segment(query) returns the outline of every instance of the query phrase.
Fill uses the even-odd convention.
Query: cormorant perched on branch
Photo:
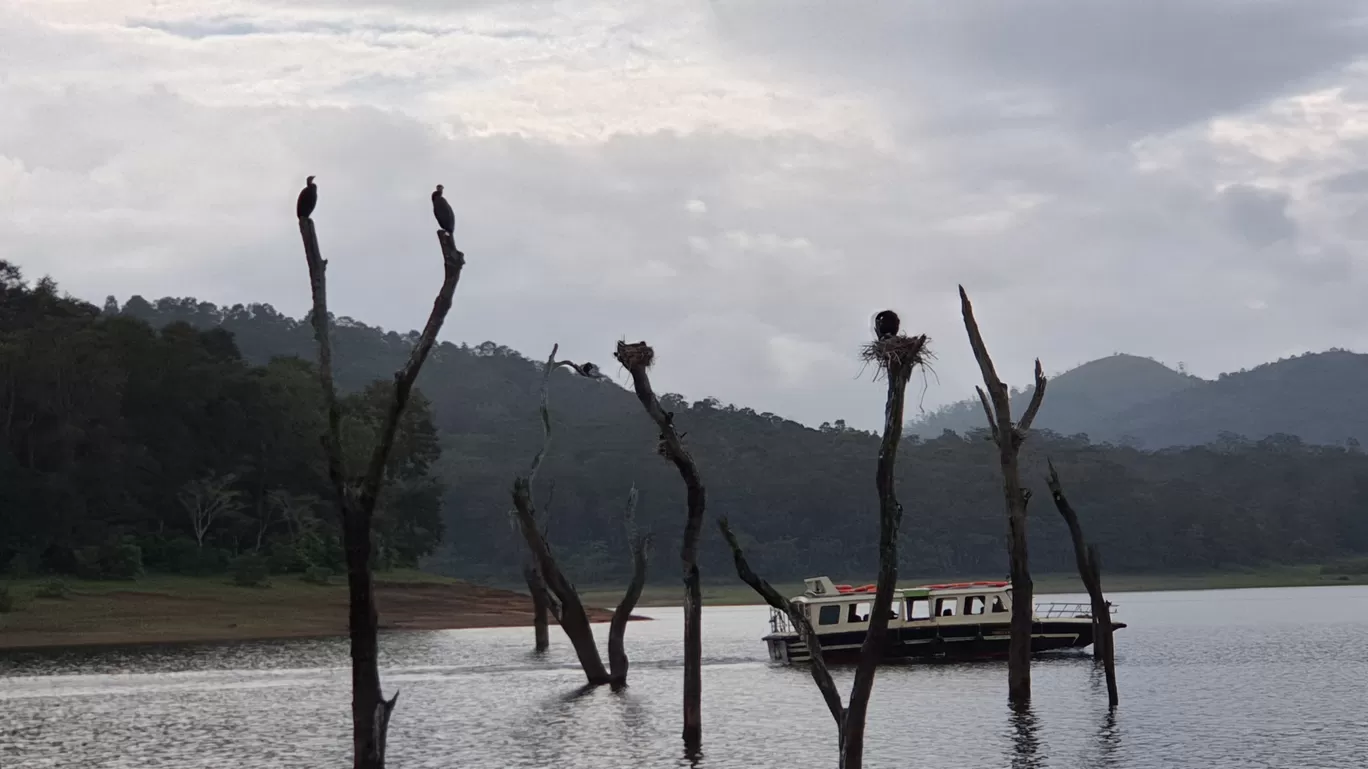
[[[297,218],[303,218],[311,216],[317,202],[317,189],[314,182],[315,176],[307,176],[305,188],[301,190],[298,197],[296,206]]]
[[[441,228],[449,234],[453,233],[455,224],[454,213],[450,205],[443,197],[443,185],[438,184],[432,195],[433,209],[434,215]]]
[[[900,324],[900,320],[897,314],[890,310],[884,310],[876,314],[874,318],[874,331],[877,339],[882,340],[894,336],[899,332]]]

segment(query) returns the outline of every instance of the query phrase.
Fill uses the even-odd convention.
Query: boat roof
[[[1010,587],[1010,583],[1003,581],[973,581],[930,584],[917,586],[895,588],[895,593],[904,598],[922,598],[930,596],[933,592],[937,594],[955,594],[999,591]],[[833,583],[827,576],[806,578],[805,583],[806,591],[800,598],[810,600],[830,600],[856,598],[864,596],[873,596],[876,586],[872,584],[860,586]]]

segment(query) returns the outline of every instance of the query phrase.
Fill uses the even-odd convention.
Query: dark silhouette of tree
[[[437,232],[443,257],[444,280],[427,323],[405,364],[394,375],[393,390],[363,475],[347,475],[342,429],[342,415],[334,382],[326,286],[326,261],[321,257],[312,218],[301,215],[299,223],[305,249],[313,300],[312,320],[318,348],[319,374],[328,427],[322,439],[332,489],[341,521],[349,590],[349,626],[352,663],[352,713],[355,769],[383,769],[388,724],[398,695],[384,699],[379,678],[377,633],[378,619],[374,600],[372,555],[375,511],[394,459],[393,447],[417,377],[432,348],[450,308],[464,264],[464,256],[455,246],[448,231]]]
[[[888,383],[885,411],[885,424],[876,467],[876,485],[879,501],[879,569],[868,629],[861,650],[848,706],[844,706],[823,659],[821,644],[802,605],[786,599],[750,567],[726,517],[719,519],[719,526],[732,554],[738,576],[749,585],[770,605],[786,614],[808,648],[812,675],[838,726],[839,766],[843,769],[858,769],[862,766],[864,734],[868,706],[877,669],[885,653],[891,609],[898,573],[898,537],[903,511],[895,492],[895,469],[897,450],[901,439],[906,384],[914,368],[924,362],[929,353],[926,349],[927,336],[897,335],[896,320],[877,329],[880,338],[865,347],[863,357],[877,365]]]

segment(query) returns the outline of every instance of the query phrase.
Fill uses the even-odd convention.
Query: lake
[[[1088,656],[1041,658],[1033,667],[1034,703],[1028,713],[1013,714],[1006,704],[1006,663],[916,664],[881,667],[870,709],[867,767],[1111,767],[1134,769],[1368,766],[1368,587],[1314,587],[1116,594],[1117,618],[1131,625],[1116,635],[1121,708],[1109,716],[1102,677]],[[83,769],[318,768],[350,767],[348,660],[345,639],[148,647],[37,653],[0,653],[0,767],[7,769]],[[632,623],[626,636],[632,660],[629,690],[618,695],[604,688],[575,697],[582,678],[565,637],[554,627],[552,652],[540,659],[530,654],[531,628],[392,633],[381,638],[385,692],[401,691],[390,734],[390,766],[396,769],[628,769],[687,766],[679,737],[681,614],[678,609],[646,609],[656,621]],[[788,769],[835,766],[835,727],[805,669],[773,668],[759,639],[768,630],[764,607],[717,607],[704,610],[704,769]],[[838,684],[847,692],[852,672],[838,671]],[[1040,596],[1038,600],[1082,600],[1073,596]]]

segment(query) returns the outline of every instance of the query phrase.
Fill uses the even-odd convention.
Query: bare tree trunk
[[[394,395],[364,476],[356,483],[349,483],[344,474],[340,433],[340,415],[333,375],[326,287],[326,262],[321,256],[312,218],[301,217],[299,223],[309,269],[313,302],[312,320],[319,349],[319,370],[327,417],[327,431],[323,439],[329,474],[341,518],[348,574],[350,643],[352,661],[354,769],[384,769],[387,726],[399,693],[384,700],[378,670],[377,616],[371,567],[372,519],[388,458],[415,380],[436,341],[437,335],[449,311],[465,260],[445,230],[438,233],[444,261],[444,279],[425,327],[406,364],[395,375]]]
[[[1109,602],[1105,600],[1101,585],[1100,572],[1100,557],[1095,546],[1087,545],[1076,513],[1065,496],[1057,472],[1050,462],[1047,483],[1057,510],[1064,519],[1070,533],[1080,577],[1090,597],[1091,612],[1093,620],[1094,656],[1104,665],[1108,689],[1109,706],[1114,709],[1119,703],[1115,675],[1113,649],[1113,636]]]
[[[863,745],[867,710],[877,669],[885,651],[893,595],[897,582],[898,536],[903,511],[895,492],[895,464],[902,431],[906,385],[914,367],[923,358],[926,338],[921,336],[912,338],[898,337],[878,342],[871,346],[884,370],[888,383],[883,436],[876,469],[876,486],[880,503],[880,564],[871,616],[851,692],[845,727],[841,766],[845,769],[857,769],[862,765]]]
[[[901,439],[906,385],[913,369],[925,359],[927,337],[895,335],[878,340],[864,349],[865,359],[879,364],[888,381],[884,431],[876,471],[876,486],[880,502],[880,567],[867,635],[862,645],[848,707],[844,707],[823,657],[821,644],[802,605],[787,600],[750,568],[725,516],[719,520],[719,528],[732,553],[738,576],[749,585],[771,606],[785,612],[808,649],[811,657],[811,674],[838,727],[839,769],[858,769],[862,768],[864,736],[868,707],[878,666],[885,655],[893,596],[896,588],[898,555],[897,545],[902,509],[895,492],[894,475],[898,445]]]
[[[558,348],[556,344],[544,367],[539,411],[544,435],[543,444],[533,459],[527,475],[515,478],[512,491],[515,517],[539,573],[547,588],[559,600],[560,608],[557,620],[572,644],[590,685],[610,683],[610,677],[602,662],[587,613],[575,587],[559,568],[537,516],[532,494],[532,484],[550,446],[552,433],[549,406],[549,381],[552,373],[557,367],[566,366],[585,376],[596,377],[596,368],[589,365],[581,366],[568,362],[556,362],[555,357]]]
[[[701,617],[702,603],[700,573],[697,563],[698,544],[706,505],[706,491],[694,460],[684,448],[673,424],[673,415],[664,410],[652,388],[647,371],[654,361],[654,350],[645,341],[632,344],[618,342],[614,357],[631,373],[635,392],[643,407],[660,431],[658,451],[675,465],[686,487],[687,495],[687,515],[681,550],[681,561],[684,586],[684,643],[683,738],[687,753],[696,754],[701,748]]]
[[[547,588],[545,582],[535,564],[529,562],[524,565],[523,574],[533,602],[534,619],[535,652],[540,653],[545,652],[549,647],[549,604]]]
[[[628,502],[624,515],[624,522],[633,557],[633,571],[628,587],[611,620],[608,647],[611,683],[616,688],[625,687],[629,662],[625,651],[624,638],[626,627],[643,591],[646,578],[651,535],[638,536],[635,525],[635,512],[638,494],[634,485],[629,492]]]
[[[1006,384],[998,377],[974,317],[972,306],[962,285],[960,293],[964,324],[987,390],[976,388],[994,440],[999,450],[999,461],[1008,516],[1010,573],[1012,588],[1008,674],[1009,680],[1009,702],[1026,703],[1031,699],[1030,669],[1034,611],[1033,584],[1030,574],[1027,544],[1027,502],[1030,494],[1021,487],[1018,462],[1020,447],[1040,407],[1045,393],[1046,381],[1040,361],[1035,363],[1035,387],[1032,398],[1020,422],[1014,424],[1011,415],[1010,393]]]
[[[609,683],[609,678],[595,642],[590,621],[574,586],[561,571],[544,536],[536,525],[536,517],[530,493],[530,485],[527,479],[520,477],[515,479],[513,489],[514,507],[521,531],[548,589],[558,598],[561,604],[560,625],[570,640],[589,683],[595,685]]]

